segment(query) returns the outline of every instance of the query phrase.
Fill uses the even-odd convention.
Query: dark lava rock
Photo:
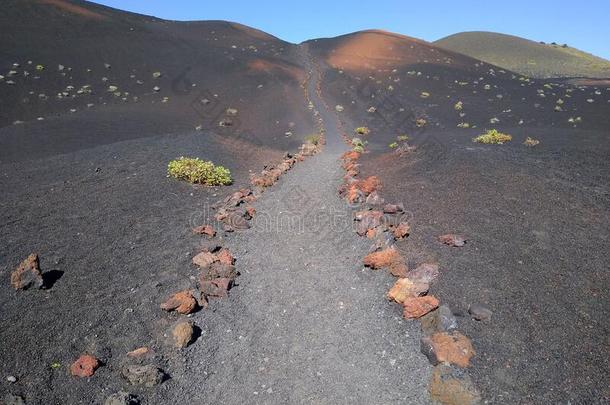
[[[152,387],[163,382],[166,376],[163,370],[154,365],[127,365],[123,367],[122,372],[123,377],[132,385],[142,385],[148,387]]]
[[[41,288],[45,285],[39,265],[39,259],[37,254],[31,254],[28,258],[23,261],[11,275],[11,285],[17,290],[21,289],[25,290],[32,287]]]
[[[458,325],[457,320],[449,307],[445,305],[441,305],[439,308],[431,312],[420,318],[422,330],[425,335],[431,335],[438,332],[449,332],[457,329]]]
[[[472,318],[478,321],[487,321],[491,319],[493,313],[491,310],[484,306],[479,304],[471,304],[468,311]]]
[[[111,395],[105,400],[104,405],[137,405],[141,403],[136,396],[132,394],[122,391],[120,391]]]

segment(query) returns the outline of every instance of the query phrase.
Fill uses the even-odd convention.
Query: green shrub
[[[363,153],[364,151],[364,150],[363,146],[358,145],[353,147],[353,151],[360,153]]]
[[[401,142],[404,141],[406,141],[410,138],[406,135],[399,135],[398,137],[397,135],[397,140]]]
[[[487,130],[486,133],[476,137],[472,139],[475,142],[486,144],[502,144],[512,140],[512,135],[504,134],[494,129],[491,130]]]
[[[211,161],[204,161],[198,158],[194,158],[180,157],[180,158],[170,161],[168,165],[168,175],[177,179],[187,181],[192,183],[201,184],[212,186],[227,185],[232,183],[231,175],[229,170],[221,166],[215,166]]]
[[[427,120],[423,118],[417,118],[415,122],[417,127],[419,128],[423,127],[427,124]]]
[[[392,142],[394,143],[389,144],[389,147],[392,149],[394,149],[398,147],[398,143],[396,142]]]
[[[307,144],[308,143],[315,145],[318,145],[320,141],[320,135],[314,134],[313,134],[305,137],[304,140]]]
[[[360,135],[367,135],[371,132],[370,131],[368,127],[359,127],[355,129],[355,132]]]

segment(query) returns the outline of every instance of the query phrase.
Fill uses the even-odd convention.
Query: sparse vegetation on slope
[[[168,175],[177,179],[186,181],[197,184],[202,184],[212,186],[227,185],[232,183],[231,175],[230,171],[222,166],[217,166],[209,161],[204,161],[198,158],[193,158],[181,157],[168,163]]]
[[[512,136],[507,134],[501,133],[495,129],[487,130],[485,134],[480,135],[472,139],[474,142],[486,144],[503,144],[512,140]]]
[[[536,78],[565,77],[580,77],[603,78],[610,77],[610,61],[601,58],[566,45],[540,43],[514,36],[490,32],[463,32],[446,37],[434,42],[437,46],[467,55],[518,73]]]

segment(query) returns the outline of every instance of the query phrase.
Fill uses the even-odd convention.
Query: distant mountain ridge
[[[461,53],[513,71],[536,78],[567,77],[610,78],[610,61],[582,51],[564,44],[549,44],[541,43],[515,36],[491,32],[474,31],[454,34],[433,42],[438,46],[452,51]]]

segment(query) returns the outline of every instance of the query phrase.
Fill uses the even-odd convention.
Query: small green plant
[[[409,137],[406,135],[400,135],[398,136],[397,137],[397,141],[401,142],[409,140]]]
[[[419,118],[418,120],[417,118],[415,123],[418,128],[424,127],[427,123],[427,120],[423,118]]]
[[[463,103],[462,101],[458,101],[454,106],[454,109],[457,111],[461,111],[463,108]]]
[[[360,135],[367,135],[370,133],[370,129],[367,127],[366,127],[362,126],[364,127],[359,127],[355,129],[355,132]]]
[[[198,158],[194,158],[180,157],[180,158],[170,161],[168,165],[168,175],[177,179],[187,181],[191,183],[202,184],[212,186],[227,185],[232,183],[231,175],[229,170],[221,166],[217,166],[209,161],[204,161]]]
[[[320,141],[320,135],[314,134],[313,134],[305,137],[304,140],[307,144],[308,143],[315,145],[318,145]]]
[[[474,142],[486,144],[504,144],[504,143],[512,140],[512,136],[507,134],[501,133],[495,129],[487,130],[486,133],[481,135],[474,138],[473,139]]]
[[[462,122],[458,124],[457,123],[457,127],[462,128],[470,128],[470,124],[467,122]]]
[[[364,151],[364,147],[365,143],[359,138],[352,138],[351,144],[354,151],[361,153]]]
[[[396,142],[392,142],[394,143],[389,144],[389,147],[392,149],[394,149],[398,147],[398,143]]]

